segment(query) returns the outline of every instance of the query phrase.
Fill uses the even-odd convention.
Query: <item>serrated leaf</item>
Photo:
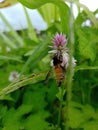
[[[45,117],[46,119],[48,117],[48,113],[44,111],[42,111],[36,114],[32,115],[25,120],[24,125],[27,130],[47,130],[49,124],[47,124],[49,123],[45,121]]]
[[[30,104],[28,105],[32,104],[34,106],[32,110],[35,111],[40,111],[44,109],[47,103],[46,104],[45,97],[45,93],[44,89],[46,88],[38,88],[38,87],[36,84],[34,85],[36,89],[37,87],[38,89],[32,91],[28,91],[24,94],[23,99],[23,104]]]
[[[15,130],[13,129],[18,130],[23,126],[21,120],[25,114],[29,113],[29,111],[30,113],[32,109],[32,105],[22,105],[17,109],[11,108],[10,110],[6,112],[6,114],[3,119],[3,129],[6,130]]]
[[[2,119],[6,114],[7,110],[7,106],[2,105],[4,104],[1,105],[0,103],[0,119]]]
[[[22,105],[17,109],[15,113],[15,117],[20,118],[24,115],[30,113],[32,110],[33,105],[32,104],[28,105],[30,104],[26,104],[26,105],[24,104]]]
[[[94,121],[91,121],[87,122],[81,126],[84,130],[97,130],[98,128],[98,120]]]
[[[84,122],[83,114],[81,110],[77,109],[78,108],[70,107],[72,108],[68,108],[70,109],[69,116],[70,117],[69,122],[69,126],[72,128],[77,128],[81,125],[80,124]]]
[[[93,36],[93,33],[94,32],[89,32],[89,30],[87,31],[86,29],[82,30],[84,29],[77,29],[77,34],[79,38],[78,37],[79,43],[79,47],[78,45],[79,49],[80,55],[84,56],[86,58],[92,60],[90,61],[94,61],[94,60],[96,56],[95,43],[94,45],[93,37],[91,39],[90,35],[91,37],[91,33],[92,33]]]
[[[17,119],[15,116],[15,109],[11,108],[13,109],[11,109],[7,112],[5,117],[3,119],[3,129],[8,130],[12,130],[14,128],[17,130],[18,130],[19,126],[18,128],[19,124],[19,121],[18,123],[16,119]],[[14,122],[15,125],[13,125]],[[12,117],[13,117],[13,118],[12,119]]]
[[[84,105],[83,110],[82,108],[83,114],[85,119],[88,120],[94,117],[95,113],[94,108],[90,105],[86,104],[88,105]]]

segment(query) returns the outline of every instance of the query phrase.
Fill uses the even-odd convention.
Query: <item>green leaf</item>
[[[94,117],[95,113],[94,108],[90,105],[86,104],[88,105],[84,105],[82,111],[83,109],[84,118],[85,120],[89,120]]]
[[[35,41],[38,42],[38,39],[35,32],[32,24],[29,16],[27,11],[25,7],[23,7],[26,17],[26,18],[28,25],[28,32],[30,39]]]
[[[20,122],[17,121],[16,113],[14,112],[16,112],[15,109],[11,108],[13,109],[10,109],[10,110],[6,112],[6,114],[3,119],[3,129],[6,130],[14,130],[12,129],[18,130],[19,128]],[[13,117],[13,118],[12,119],[12,117]]]
[[[44,121],[46,120],[44,119],[48,117],[48,113],[44,111],[42,111],[38,113],[33,115],[29,116],[30,117],[26,119],[24,123],[25,128],[28,130],[47,130],[48,126],[49,126],[48,122]]]
[[[94,61],[96,56],[96,49],[95,51],[96,45],[95,47],[97,40],[98,40],[97,35],[93,34],[93,30],[90,31],[88,28],[84,28],[82,29],[77,29],[77,33],[79,42],[79,47],[78,45],[79,49],[80,55],[82,55],[84,58],[89,59],[92,61]]]
[[[22,60],[20,60],[20,57],[12,57],[0,55],[0,60],[13,60],[18,62],[22,62]]]
[[[98,107],[94,115],[94,119],[97,120],[98,120]]]
[[[13,49],[16,49],[17,48],[17,44],[16,46],[15,43],[6,36],[6,35],[1,32],[0,31],[0,35],[3,39],[5,44],[9,47]]]
[[[70,110],[69,115],[70,119],[69,120],[69,126],[72,128],[79,128],[81,124],[82,123],[86,120],[83,118],[83,114],[81,110],[80,110],[76,108],[72,107],[68,109]]]
[[[33,86],[35,87],[33,91],[30,90],[25,93],[23,97],[23,104],[30,104],[28,105],[32,104],[34,106],[32,110],[35,112],[36,110],[36,112],[41,111],[45,108],[47,103],[46,104],[45,97],[45,89],[42,85],[42,88],[39,83],[38,85],[36,84]],[[40,89],[39,87],[40,85]]]
[[[5,95],[4,97],[0,98],[0,100],[3,100],[10,101],[14,102],[14,99],[10,96],[12,95]]]
[[[7,20],[4,15],[0,12],[0,16],[5,23],[8,27],[12,36],[14,37],[17,42],[17,45],[15,46],[22,47],[24,44],[23,40],[13,28]],[[7,39],[6,39],[6,40],[10,41]],[[13,44],[12,46],[14,46]],[[10,44],[10,46],[11,46],[11,45]]]
[[[29,84],[34,83],[41,81],[45,79],[46,75],[45,73],[41,74],[35,74],[37,75],[33,74],[28,76],[29,77],[19,78],[18,80],[14,81],[9,85],[3,89],[0,90],[0,98],[3,99],[3,97],[7,94],[12,92],[20,88]]]
[[[7,110],[6,114],[3,119],[3,127],[4,125],[3,129],[8,130],[13,130],[13,129],[17,130],[22,129],[20,128],[24,125],[22,125],[22,121],[21,120],[24,115],[30,113],[32,109],[32,105],[21,105],[18,109],[14,110],[16,109],[12,108],[8,111]]]
[[[47,22],[48,26],[51,26],[51,23],[55,23],[53,22],[58,21],[60,16],[58,7],[54,4],[50,3],[48,3],[44,5],[39,8],[38,9],[39,13],[42,15],[43,19]],[[51,11],[50,9],[51,7]]]
[[[98,66],[87,66],[79,65],[81,66],[76,66],[75,69],[75,71],[82,70],[97,70],[98,68]]]
[[[52,3],[58,6],[59,8],[60,15],[61,21],[61,26],[62,30],[60,30],[64,33],[68,34],[68,29],[69,31],[68,27],[69,21],[69,8],[68,7],[63,0],[58,0],[58,2],[54,0],[49,0],[45,1],[47,0],[40,0],[42,1],[38,0],[34,1],[36,0],[28,0],[30,1],[26,0],[19,0],[20,3],[21,1],[21,3],[29,8],[35,9],[33,8],[38,8],[47,3]]]
[[[56,3],[60,4],[58,3],[64,1],[62,0],[58,0],[58,2],[57,2],[54,0],[46,0],[48,1],[44,0],[35,0],[37,1],[33,0],[17,0],[20,2],[24,5],[28,7],[28,8],[32,8],[33,9],[38,8],[43,5],[47,3],[55,3],[58,4]]]
[[[70,13],[69,8],[65,3],[61,2],[59,3],[58,4],[60,13],[61,23],[61,28],[62,30],[61,31],[66,34],[68,35],[69,31],[69,15],[70,15],[69,11]]]
[[[26,70],[28,67],[28,65],[29,67],[31,63],[32,65],[32,67],[38,63],[40,60],[41,62],[41,60],[48,52],[49,47],[48,44],[50,41],[50,39],[46,38],[48,39],[46,39],[42,42],[33,50],[32,54],[28,59],[23,67],[22,71],[21,72],[22,75]]]
[[[84,124],[81,126],[83,129],[84,130],[97,130],[98,128],[98,120],[94,121],[89,121]]]
[[[17,109],[15,113],[14,113],[16,118],[20,118],[24,115],[30,113],[32,110],[32,106],[34,105],[30,104],[31,105],[25,104],[27,105],[24,104],[22,105]]]
[[[0,119],[2,119],[6,114],[7,110],[7,106],[5,106],[2,104],[0,104]]]
[[[88,8],[88,7],[83,4],[79,3],[81,2],[75,1],[75,4],[79,7],[83,8],[83,9],[87,15],[93,23],[94,24],[97,29],[98,27],[98,23],[94,15]]]
[[[91,130],[98,130],[96,129],[98,126],[98,118],[96,118],[97,116],[95,115],[98,115],[97,112],[95,112],[94,108],[90,105],[86,104],[88,105],[83,105],[79,103],[75,102],[71,102],[71,105],[69,109],[69,126],[72,128],[84,128],[85,130],[89,130],[90,125],[92,129],[90,129]],[[92,125],[95,124],[95,126]]]
[[[60,86],[59,91],[56,95],[56,97],[60,100],[58,101],[62,101],[62,94],[64,96],[66,92],[66,90],[65,88],[62,92],[62,88]]]

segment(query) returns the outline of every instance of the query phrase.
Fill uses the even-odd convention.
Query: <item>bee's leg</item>
[[[57,83],[57,87],[60,87],[62,83],[62,80],[61,80]]]
[[[52,71],[52,67],[51,67],[47,74],[45,79],[44,82],[47,83],[50,77]]]

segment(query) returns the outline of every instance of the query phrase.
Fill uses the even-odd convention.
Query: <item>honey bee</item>
[[[48,47],[52,48],[52,50],[47,53],[53,54],[53,55],[51,63],[51,68],[52,66],[54,70],[57,83],[57,86],[60,86],[62,82],[65,77],[65,75],[67,68],[69,65],[69,58],[70,60],[69,53],[68,55],[69,50],[66,46],[67,44],[67,40],[66,36],[61,33],[59,34],[60,33],[55,33],[57,34],[53,37],[52,41],[53,45]],[[72,59],[72,64],[74,68],[75,66],[76,61],[73,57]],[[51,71],[50,71],[47,76],[46,79],[47,82],[47,77],[49,76]]]
[[[52,59],[52,64],[54,71],[57,83],[58,88],[61,84],[65,76],[66,67],[64,66],[63,65],[63,55],[62,54],[58,55],[56,54]]]

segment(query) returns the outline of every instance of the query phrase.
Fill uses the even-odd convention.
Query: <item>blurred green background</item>
[[[70,7],[66,4],[66,0],[58,0],[58,2],[54,0],[39,0],[33,1],[23,0],[19,0],[23,7],[25,14],[28,26],[28,28],[20,30],[15,30],[8,21],[6,17],[0,12],[0,17],[8,27],[9,31],[0,31],[0,130],[67,130],[66,125],[66,120],[67,116],[66,111],[66,94],[65,92],[63,103],[63,110],[64,120],[62,118],[58,127],[58,119],[59,107],[58,103],[60,91],[56,85],[55,77],[51,75],[47,83],[44,81],[47,74],[50,69],[50,65],[51,57],[47,52],[51,49],[48,47],[52,45],[51,40],[57,31],[59,33],[61,32],[67,36],[68,42],[67,46],[70,47],[70,32],[69,28],[70,18]],[[93,12],[89,10],[86,6],[82,4],[78,0],[72,2],[77,6],[78,12],[76,19],[73,15],[73,20],[74,24],[73,28],[74,34],[74,48],[73,46],[74,56],[77,61],[73,78],[72,83],[72,89],[71,87],[72,97],[70,101],[69,100],[70,106],[69,117],[68,124],[69,130],[98,130],[98,73],[98,21],[96,17],[95,17],[98,12],[98,9]],[[32,22],[28,14],[26,7],[33,9],[31,10],[37,9],[39,13],[48,26],[45,30],[38,30],[33,27]],[[8,6],[17,1],[6,0],[5,3],[1,3],[0,8]],[[20,75],[19,79],[13,80],[18,77]]]

